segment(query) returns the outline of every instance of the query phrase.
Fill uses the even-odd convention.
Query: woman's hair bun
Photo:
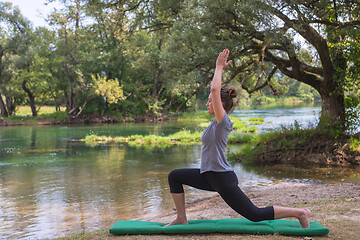
[[[228,90],[230,98],[231,97],[232,98],[236,98],[238,93],[236,88],[232,87],[231,86]]]
[[[236,88],[232,87],[228,87],[230,88],[221,88],[221,99],[224,108],[227,113],[231,113],[234,108],[234,105],[233,98],[236,98],[238,93]]]

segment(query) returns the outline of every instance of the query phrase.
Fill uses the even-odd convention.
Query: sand
[[[272,205],[283,206],[292,206],[297,203],[301,203],[306,205],[307,202],[311,202],[323,200],[330,200],[339,197],[360,197],[360,183],[337,183],[335,184],[293,184],[290,186],[281,186],[258,189],[259,190],[246,192],[247,196],[252,200],[255,205],[260,206],[268,206]],[[217,195],[217,196],[190,203],[186,203],[186,208],[188,220],[205,219],[234,218],[242,218],[239,214],[234,211]],[[172,221],[175,217],[175,209],[167,214],[160,215],[150,219],[151,221],[166,222]],[[359,215],[357,220],[360,220],[360,215]]]

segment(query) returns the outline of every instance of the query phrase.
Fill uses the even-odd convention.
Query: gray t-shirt
[[[201,135],[202,148],[201,151],[201,161],[200,174],[208,171],[220,172],[233,171],[232,167],[228,163],[225,155],[225,151],[227,146],[228,137],[230,133],[233,129],[233,123],[230,119],[226,112],[223,119],[220,123],[216,124],[216,118],[214,119]]]

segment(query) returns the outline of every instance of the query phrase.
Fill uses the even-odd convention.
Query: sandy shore
[[[340,197],[353,197],[360,198],[360,183],[339,183],[335,184],[294,184],[290,186],[280,186],[260,189],[256,191],[245,192],[255,205],[260,206],[278,205],[281,206],[293,206],[299,203],[306,206],[307,203],[313,203],[317,201],[331,200]],[[186,206],[188,220],[203,219],[235,218],[240,218],[241,216],[235,212],[217,195],[217,196],[210,198],[201,200],[191,203],[187,203]],[[152,218],[151,221],[164,222],[171,222],[175,217],[175,208],[172,212]],[[360,220],[360,215],[358,215],[356,220]]]
[[[90,239],[99,240],[112,240],[116,239],[127,240],[170,240],[174,239],[181,240],[195,239],[200,240],[236,240],[240,239],[245,240],[305,240],[360,239],[360,182],[352,183],[316,184],[317,185],[301,184],[294,184],[286,186],[281,186],[262,188],[256,191],[245,192],[257,206],[277,205],[293,207],[306,207],[312,210],[312,215],[311,221],[317,221],[330,230],[329,234],[324,236],[308,237],[275,235],[233,234],[224,234],[220,233],[204,234],[185,234],[163,235],[113,235],[108,233],[108,229],[105,229],[92,232],[86,232],[61,238],[58,240],[86,240]],[[205,219],[241,218],[241,216],[228,207],[219,196],[213,197],[186,204],[188,220]],[[174,210],[166,214],[160,215],[147,220],[149,221],[164,222],[171,222],[175,217],[175,212]]]

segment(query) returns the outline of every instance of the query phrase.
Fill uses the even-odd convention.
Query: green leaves
[[[94,89],[96,94],[105,98],[108,103],[116,103],[120,100],[125,100],[126,98],[124,95],[123,91],[122,86],[119,86],[119,83],[117,79],[109,79],[108,80],[106,76],[101,77],[98,73],[95,77],[95,75],[91,74],[91,77],[94,83],[93,88]]]
[[[125,115],[146,114],[161,118],[164,112],[196,109],[199,102],[205,100],[208,94],[208,84],[212,78],[215,61],[219,51],[225,48],[231,49],[230,59],[234,60],[223,74],[223,85],[235,85],[250,94],[260,90],[259,95],[280,94],[296,95],[306,99],[316,96],[326,97],[343,96],[359,98],[360,74],[359,41],[359,6],[352,1],[287,1],[259,0],[249,1],[227,0],[197,0],[109,1],[60,1],[63,7],[54,11],[49,17],[50,29],[39,28],[33,32],[18,10],[12,11],[9,3],[0,3],[0,50],[6,49],[1,62],[0,93],[16,104],[26,104],[19,84],[26,79],[26,86],[33,91],[39,103],[44,102],[57,105],[62,104],[67,106],[67,111],[76,118],[85,107],[92,113]],[[341,107],[331,113],[336,120],[345,110]],[[341,98],[326,102],[343,102]],[[83,73],[82,82],[76,72]],[[329,106],[324,111],[335,107]]]

